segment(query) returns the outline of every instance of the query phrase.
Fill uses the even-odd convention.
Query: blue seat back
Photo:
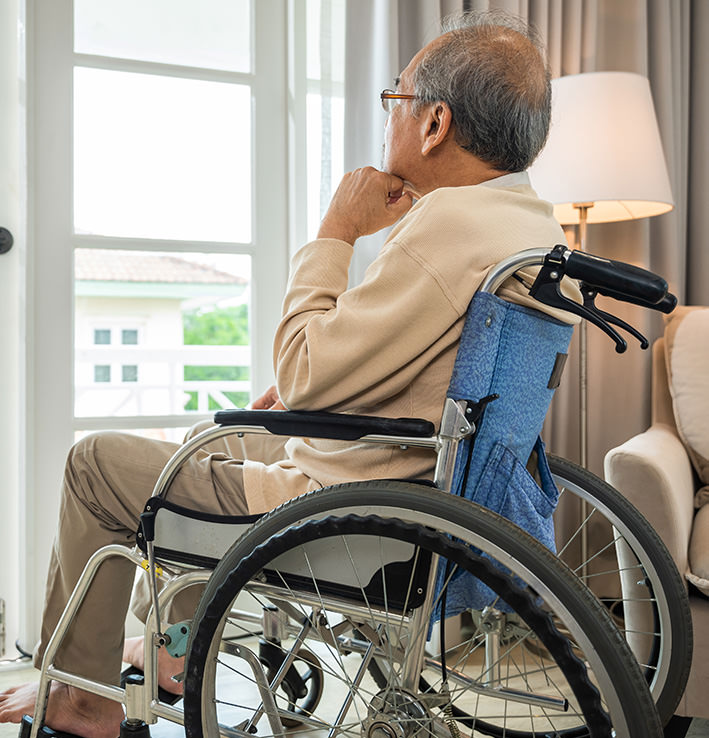
[[[473,299],[467,314],[448,394],[452,399],[476,402],[492,395],[499,396],[486,404],[473,438],[462,443],[457,458],[451,491],[497,512],[518,525],[551,549],[555,550],[552,514],[558,501],[558,492],[549,471],[540,434],[568,349],[573,327],[533,309],[509,303],[492,294],[478,292]],[[489,602],[491,593],[479,583],[466,575],[449,590],[447,616],[468,608],[479,609]],[[525,466],[533,450],[537,451],[540,487]]]

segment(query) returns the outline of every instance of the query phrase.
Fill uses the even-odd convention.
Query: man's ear
[[[444,141],[452,128],[452,114],[449,106],[443,102],[437,102],[428,108],[422,118],[422,131],[423,137],[421,151],[422,155],[427,155]]]

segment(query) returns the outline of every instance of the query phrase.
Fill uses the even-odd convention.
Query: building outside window
[[[237,273],[243,260],[221,257],[221,270],[204,262],[210,260],[199,254],[125,251],[121,250],[79,249],[75,250],[75,412],[78,417],[91,416],[117,417],[174,415],[192,412],[206,413],[226,407],[245,406],[250,396],[249,294],[247,278]]]

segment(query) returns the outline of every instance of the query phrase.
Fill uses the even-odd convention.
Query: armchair
[[[653,345],[652,408],[652,423],[649,429],[608,452],[605,458],[605,478],[640,510],[663,539],[680,571],[685,575],[689,589],[694,637],[694,648],[691,670],[685,693],[677,709],[677,716],[709,718],[709,526],[709,307],[682,307],[666,318],[665,334]]]

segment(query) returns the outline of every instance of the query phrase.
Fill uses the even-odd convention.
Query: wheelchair
[[[428,421],[289,411],[219,411],[214,426],[180,447],[163,471],[142,517],[135,549],[110,545],[96,552],[87,565],[45,652],[34,721],[23,725],[24,736],[39,736],[51,680],[64,682],[123,703],[127,713],[121,733],[149,735],[147,726],[162,718],[184,725],[187,736],[282,736],[289,732],[393,738],[462,735],[661,736],[657,704],[667,718],[682,691],[688,641],[671,626],[674,601],[687,599],[659,541],[644,529],[638,512],[619,503],[599,481],[561,460],[548,460],[538,436],[563,364],[572,328],[534,310],[502,301],[494,293],[509,276],[519,273],[536,300],[575,313],[601,327],[622,351],[626,342],[610,324],[634,331],[593,304],[598,293],[669,313],[676,302],[662,279],[644,270],[560,247],[523,251],[494,267],[471,303],[439,430]],[[199,448],[230,434],[276,434],[430,449],[437,456],[433,485],[397,480],[371,480],[327,487],[289,501],[267,515],[219,519],[170,504],[169,485],[183,463]],[[53,658],[100,564],[111,556],[122,556],[147,570],[153,603],[145,628],[145,677],[128,679],[124,688],[93,682],[55,668]],[[614,615],[562,560],[570,545],[555,542],[553,514],[559,493],[555,480],[612,523],[617,556],[637,557],[635,567],[615,566],[626,620],[640,586],[645,588],[654,628],[643,634]],[[183,709],[160,701],[157,683],[157,650],[186,656]],[[192,621],[166,624],[162,615],[176,594],[198,584],[205,587]],[[583,305],[565,299],[559,287],[564,276],[582,281]],[[534,450],[538,465],[538,484],[523,463]],[[532,279],[529,267],[541,267]]]

